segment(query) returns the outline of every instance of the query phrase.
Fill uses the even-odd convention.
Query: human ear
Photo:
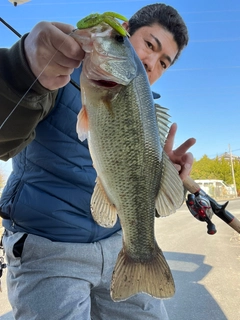
[[[127,22],[123,22],[122,26],[124,27],[126,31],[129,31],[129,23]]]

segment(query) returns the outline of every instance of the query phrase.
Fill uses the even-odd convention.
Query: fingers
[[[164,151],[168,154],[172,151],[174,143],[174,141],[177,129],[177,124],[175,123],[173,123],[170,128],[165,144],[164,149]]]
[[[69,34],[75,29],[77,28],[71,25],[58,22],[52,22],[51,24],[61,31],[66,34]]]
[[[192,154],[191,152],[187,152],[188,149],[195,144],[196,140],[197,139],[191,138],[186,141],[180,146],[175,150],[173,152],[173,161],[174,161],[179,164],[180,164],[181,168],[179,171],[180,176],[182,180],[185,180],[188,175],[190,174],[192,167],[194,159]]]
[[[168,155],[170,159],[173,163],[176,168],[179,172],[179,174],[182,180],[186,179],[186,177],[190,174],[193,162],[193,157],[192,153],[188,152],[187,151],[196,143],[196,139],[194,138],[190,138],[187,140],[177,148],[173,151],[174,139],[176,134],[177,128],[177,124],[173,123],[169,131],[164,148],[164,150]]]
[[[180,177],[183,181],[188,177],[191,171],[192,167],[192,166],[194,159],[192,153],[188,152],[187,154],[186,152],[182,158],[181,170],[179,171]]]
[[[52,90],[59,88],[67,84],[70,80],[70,76],[74,69],[78,67],[84,57],[84,52],[81,47],[73,38],[68,35],[74,28],[70,25],[59,23],[40,22],[33,29],[25,39],[24,45],[26,57],[29,65],[33,73],[38,79],[39,82],[46,88]]]
[[[190,173],[192,168],[193,160],[194,160],[193,157],[192,153],[189,152],[189,153],[184,154],[183,158],[186,160],[181,159],[181,164],[177,163],[173,163],[173,164],[179,173],[181,179],[184,181]]]
[[[196,139],[194,138],[189,138],[189,139],[184,142],[184,143],[174,150],[175,155],[178,156],[182,155],[187,152],[187,150],[191,147],[196,143]]]
[[[51,24],[56,27],[55,29],[54,36],[52,39],[53,46],[54,46],[56,50],[57,50],[63,54],[63,56],[67,57],[71,60],[73,59],[77,61],[77,62],[81,61],[84,57],[84,52],[81,47],[70,35],[75,27],[69,25],[55,22]]]

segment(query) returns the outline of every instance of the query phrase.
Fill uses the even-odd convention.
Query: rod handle
[[[195,193],[200,191],[200,187],[192,178],[188,176],[183,182],[184,187],[191,193],[195,194]]]

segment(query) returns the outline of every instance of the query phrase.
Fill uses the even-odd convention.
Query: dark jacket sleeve
[[[0,48],[0,159],[5,161],[12,157],[22,150],[25,146],[33,140],[35,136],[35,129],[37,125],[49,112],[53,108],[57,94],[57,91],[51,91],[43,87],[36,79],[29,67],[24,54],[24,49],[23,45],[26,34],[24,37],[9,49],[5,48]]]

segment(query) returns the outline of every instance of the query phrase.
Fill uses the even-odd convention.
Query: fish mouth
[[[117,82],[105,80],[92,80],[93,83],[100,87],[112,88],[118,86],[116,85],[120,85]]]

